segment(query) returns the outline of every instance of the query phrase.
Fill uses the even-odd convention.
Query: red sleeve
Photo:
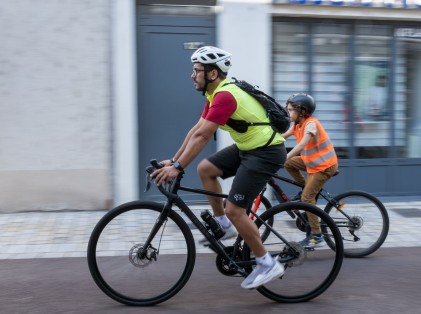
[[[224,125],[237,108],[237,104],[235,98],[231,93],[224,91],[216,93],[212,102],[212,106],[209,107],[209,102],[206,102],[205,107],[202,113],[202,118],[220,125]]]
[[[208,113],[209,109],[209,101],[206,101],[205,105],[202,112],[201,117],[205,119]]]

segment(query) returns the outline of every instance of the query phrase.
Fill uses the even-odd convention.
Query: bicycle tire
[[[165,223],[158,231],[147,251],[147,256],[141,257],[139,253],[143,242],[149,235],[163,208],[163,205],[155,202],[148,202],[136,201],[123,204],[113,209],[103,216],[93,230],[88,243],[87,258],[90,272],[95,282],[102,291],[111,298],[123,304],[135,306],[150,306],[166,301],[180,291],[189,279],[194,267],[196,255],[196,249],[193,236],[188,226],[179,214],[171,209]]]
[[[278,302],[291,303],[295,303],[308,301],[318,296],[327,290],[337,277],[341,268],[343,259],[343,247],[341,235],[339,230],[330,216],[316,206],[300,202],[285,203],[274,206],[261,215],[260,219],[255,220],[258,229],[265,225],[260,221],[266,221],[271,218],[274,218],[274,228],[281,236],[286,241],[279,239],[281,238],[272,231],[265,244],[265,248],[283,264],[285,268],[285,274],[278,280],[274,280],[258,288],[257,291],[266,297]],[[300,241],[306,237],[306,233],[298,229],[287,212],[295,210],[310,212],[320,217],[321,221],[325,226],[324,238],[330,238],[335,244],[335,250],[331,250],[328,246],[324,247],[316,248],[310,251],[302,246]],[[243,257],[244,261],[252,260],[254,257],[249,247],[244,243],[243,252]]]
[[[341,231],[344,244],[344,255],[347,257],[363,257],[373,253],[380,248],[386,239],[389,229],[389,217],[386,209],[381,201],[369,193],[361,191],[351,191],[335,196],[334,198],[338,204],[342,204],[342,209],[350,218],[359,223],[359,227],[355,228],[349,224],[349,220],[337,210],[329,201],[323,211],[331,216]],[[354,230],[356,238],[350,233]],[[332,248],[333,244],[328,242]]]

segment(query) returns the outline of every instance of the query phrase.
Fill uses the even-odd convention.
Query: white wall
[[[220,11],[217,17],[217,45],[221,48],[233,54],[232,57],[232,66],[229,73],[229,77],[235,77],[258,86],[264,91],[270,93],[271,89],[271,23],[270,6],[264,3],[268,1],[244,1],[222,0],[217,3],[221,6]],[[232,142],[227,132],[219,131],[217,148],[218,150],[232,143]],[[228,192],[232,184],[232,180],[225,180],[221,182],[224,192]]]
[[[135,19],[136,13],[135,4],[135,0],[121,0],[117,1],[112,1],[112,6],[111,10],[112,14],[112,53],[113,103],[113,175],[114,205],[137,199],[139,197],[138,166],[137,103],[137,83],[136,78],[137,74],[136,61],[136,30]]]
[[[46,0],[16,0],[0,2],[0,167],[0,211],[67,209],[93,209],[104,208],[111,198],[110,191],[110,92],[109,8],[108,1],[98,0],[78,0],[68,1]]]

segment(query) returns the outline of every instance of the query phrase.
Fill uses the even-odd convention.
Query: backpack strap
[[[274,133],[273,131],[272,135],[266,144],[261,147],[263,148],[268,147],[269,145],[273,140],[277,132],[274,130]]]

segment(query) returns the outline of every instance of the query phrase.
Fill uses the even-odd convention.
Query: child
[[[317,195],[327,181],[334,175],[338,168],[338,162],[334,147],[320,121],[312,116],[316,106],[314,99],[309,94],[295,94],[290,96],[286,103],[288,111],[290,115],[290,121],[294,123],[292,127],[282,135],[285,139],[293,135],[296,137],[296,145],[287,155],[287,159],[284,166],[293,179],[304,186],[301,196],[301,201],[315,205]],[[304,247],[319,247],[326,244],[321,233],[320,223],[315,215],[307,213],[311,229],[311,233],[304,240],[300,242]],[[305,179],[301,171],[308,172]]]

